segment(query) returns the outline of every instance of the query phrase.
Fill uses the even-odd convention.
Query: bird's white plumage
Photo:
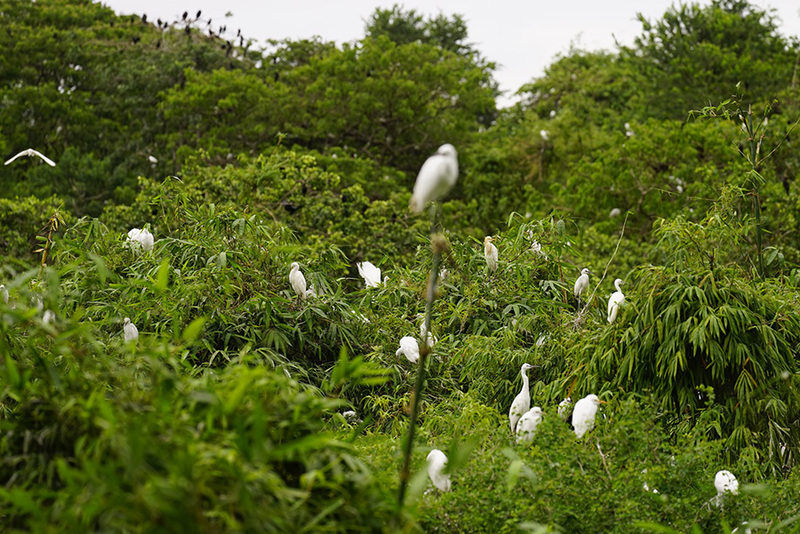
[[[300,270],[299,265],[296,261],[291,264],[291,269],[289,275],[289,280],[293,289],[300,298],[304,300],[307,296],[306,281],[304,275]]]
[[[5,165],[8,165],[17,159],[21,157],[33,157],[35,156],[41,158],[44,162],[53,167],[57,164],[52,160],[45,156],[41,153],[31,148],[29,148],[20,152],[5,162]]]
[[[43,314],[43,318],[42,319],[44,324],[51,324],[55,319],[55,313],[51,310],[45,310]]]
[[[532,442],[537,427],[541,421],[543,413],[540,407],[537,406],[532,408],[523,414],[517,423],[516,438],[517,442]]]
[[[567,420],[571,412],[572,408],[572,402],[570,397],[567,397],[560,402],[557,409],[557,412],[560,418],[565,421]]]
[[[400,339],[400,348],[396,352],[396,356],[404,355],[411,363],[417,363],[420,356],[418,342],[413,336],[406,336]]]
[[[426,330],[425,322],[425,318],[423,315],[422,322],[420,328],[420,336],[422,340],[424,340],[428,347],[431,348],[435,345],[438,340],[434,337],[432,333]]]
[[[498,259],[498,251],[495,245],[492,243],[493,239],[491,236],[486,236],[484,240],[484,254],[488,268],[493,272],[497,271]]]
[[[734,475],[729,470],[721,470],[716,473],[714,482],[718,495],[721,495],[725,493],[738,494],[738,481]]]
[[[427,455],[428,473],[430,478],[435,487],[441,491],[450,491],[451,487],[450,475],[443,473],[448,461],[446,456],[440,449],[434,449]]]
[[[124,320],[123,333],[125,342],[134,341],[138,339],[139,333],[137,327],[132,323],[128,317],[125,317]]]
[[[581,271],[581,274],[577,279],[574,285],[574,294],[575,298],[580,299],[583,292],[588,288],[589,284],[589,276],[590,272],[588,268],[583,268]]]
[[[9,293],[5,286],[2,284],[0,284],[0,299],[1,297],[4,303],[8,303],[9,301]]]
[[[533,367],[529,363],[524,363],[521,367],[521,373],[523,380],[523,385],[520,392],[513,401],[509,411],[510,426],[512,433],[515,433],[518,422],[522,415],[530,409],[530,403],[529,380],[527,374],[527,370]]]
[[[127,234],[128,238],[127,242],[131,245],[135,243],[134,247],[141,246],[146,253],[153,249],[154,239],[153,235],[149,230],[145,229],[133,228]]]
[[[426,205],[443,197],[452,187],[456,183],[458,176],[458,168],[457,153],[454,147],[448,143],[440,146],[436,153],[427,159],[422,166],[415,183],[409,205],[412,210],[418,213],[422,212]]]
[[[381,270],[369,261],[357,263],[357,267],[359,274],[365,281],[366,287],[378,287],[381,282]]]
[[[617,316],[618,315],[619,307],[623,305],[625,301],[625,297],[620,288],[623,282],[621,279],[616,279],[614,283],[616,290],[610,297],[608,303],[608,310],[607,308],[608,315],[607,319],[609,323],[613,323]]]
[[[595,394],[591,394],[576,402],[572,415],[572,422],[576,436],[581,439],[583,435],[594,427],[595,418],[600,402],[599,398]]]

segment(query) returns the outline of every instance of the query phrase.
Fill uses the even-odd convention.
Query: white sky
[[[470,39],[486,58],[499,64],[495,76],[505,94],[499,105],[505,105],[520,86],[541,75],[557,54],[568,51],[571,43],[583,49],[594,50],[602,49],[613,50],[615,39],[622,44],[630,44],[641,29],[635,13],[640,12],[651,21],[657,20],[674,1],[670,0],[546,0],[511,1],[505,0],[439,0],[435,2],[378,0],[350,0],[337,2],[329,0],[285,0],[281,1],[227,0],[223,2],[216,0],[103,0],[104,4],[121,14],[147,14],[149,19],[175,21],[186,10],[193,16],[199,8],[203,11],[202,18],[212,17],[215,25],[226,25],[232,37],[240,27],[244,36],[262,43],[267,39],[298,39],[316,36],[341,43],[363,37],[365,22],[377,7],[389,8],[396,3],[427,16],[441,12],[446,15],[459,14],[466,18]],[[800,36],[800,11],[796,0],[754,0],[755,5],[775,8],[782,23],[781,30],[785,36]]]

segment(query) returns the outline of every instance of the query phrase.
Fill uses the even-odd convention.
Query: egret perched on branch
[[[450,474],[442,474],[448,462],[446,455],[439,449],[434,449],[427,455],[428,471],[429,477],[436,488],[443,492],[450,491],[451,487]]]
[[[396,356],[404,355],[411,363],[417,363],[420,356],[419,351],[419,346],[417,340],[411,336],[406,336],[400,339],[400,348],[396,352]]]
[[[292,262],[289,277],[290,284],[299,297],[303,300],[307,297],[306,281],[304,275],[300,270],[298,262]]]
[[[44,162],[53,167],[56,166],[56,163],[41,153],[31,148],[29,148],[20,152],[5,162],[5,165],[8,165],[17,159],[24,156],[31,157],[36,156],[42,159]]]
[[[381,270],[369,261],[357,263],[357,268],[360,276],[364,278],[365,282],[367,288],[372,287],[378,287],[381,282]]]
[[[517,425],[522,415],[530,409],[530,403],[529,380],[527,374],[527,370],[533,367],[533,366],[525,362],[521,367],[521,373],[523,380],[523,385],[520,392],[513,401],[509,411],[510,426],[512,433],[516,432]]]
[[[616,279],[614,284],[617,291],[610,296],[608,303],[608,315],[607,319],[609,323],[613,323],[617,316],[620,306],[624,304],[625,300],[625,297],[621,290],[620,286],[624,282],[620,279]]]
[[[516,439],[517,443],[521,442],[531,442],[535,433],[537,427],[541,421],[543,413],[540,407],[537,406],[524,413],[517,424],[516,435]]]
[[[590,270],[587,268],[583,268],[581,271],[581,274],[577,279],[574,286],[574,295],[578,300],[580,305],[581,294],[587,289],[589,285],[589,278]]]
[[[436,153],[427,159],[421,168],[415,183],[409,205],[414,212],[421,213],[426,205],[443,197],[452,187],[456,183],[458,176],[458,165],[456,149],[450,144],[441,145]]]
[[[123,333],[125,342],[134,341],[138,339],[139,333],[137,327],[132,323],[128,317],[125,317],[124,320]]]
[[[497,268],[498,260],[498,251],[495,245],[492,243],[493,239],[491,236],[486,236],[484,240],[484,254],[488,268],[493,272],[496,272]]]
[[[581,439],[586,432],[590,431],[594,427],[595,417],[600,403],[604,403],[596,395],[591,394],[577,401],[575,405],[572,416],[572,422],[576,436]]]
[[[144,251],[148,252],[152,250],[154,243],[154,239],[153,235],[149,230],[145,229],[133,228],[127,233],[128,237],[127,241],[129,245],[133,245],[134,247],[141,246]],[[137,243],[137,246],[132,244]]]
[[[567,397],[561,401],[558,406],[557,411],[560,418],[564,421],[568,421],[571,414],[572,406],[572,402],[570,397]]]

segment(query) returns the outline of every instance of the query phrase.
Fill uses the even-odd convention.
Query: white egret
[[[53,167],[56,166],[56,163],[41,153],[31,148],[22,151],[17,154],[10,159],[6,161],[4,165],[8,165],[17,159],[24,156],[31,157],[36,156],[42,159],[44,162]]]
[[[540,407],[537,406],[524,413],[518,422],[516,432],[516,439],[517,443],[522,442],[532,442],[537,427],[541,421],[543,413]]]
[[[496,273],[498,261],[498,251],[495,245],[492,244],[493,238],[490,236],[486,236],[484,240],[484,254],[488,268],[491,271]]]
[[[415,337],[410,336],[406,336],[400,339],[400,348],[396,352],[396,356],[404,355],[411,363],[417,363],[420,356],[418,343]]]
[[[577,279],[574,285],[574,295],[578,300],[580,304],[581,294],[588,288],[589,284],[589,278],[590,270],[587,268],[583,268],[581,271],[581,274]]]
[[[427,331],[425,325],[425,321],[423,317],[423,321],[420,327],[420,332],[421,340],[422,338],[430,349],[437,343],[438,339],[434,337],[432,333]]]
[[[372,287],[378,287],[381,283],[381,270],[369,261],[357,263],[357,268],[360,276],[364,278],[365,282],[367,288]]]
[[[147,155],[149,156],[147,158],[150,163],[154,164],[158,163],[158,159],[151,155]]]
[[[145,229],[133,228],[127,233],[128,237],[127,241],[129,245],[136,243],[138,244],[133,247],[141,246],[144,251],[148,252],[152,250],[154,243],[154,239],[153,235],[149,230]]]
[[[4,303],[8,303],[9,301],[9,293],[5,286],[1,284],[0,285],[0,299],[1,297]]]
[[[540,130],[540,135],[543,140],[546,141],[549,139],[549,132],[546,130]]]
[[[716,473],[714,482],[718,495],[721,496],[725,493],[730,493],[734,495],[738,494],[738,481],[734,475],[729,470],[721,470]]]
[[[520,392],[513,401],[509,411],[510,426],[512,433],[515,433],[517,425],[522,415],[530,409],[530,403],[529,380],[527,374],[527,370],[533,367],[533,366],[525,362],[521,367],[521,373],[523,380],[523,385]]]
[[[125,317],[124,320],[123,333],[125,342],[134,341],[138,339],[139,333],[137,327],[132,323],[128,317]]]
[[[571,413],[572,402],[570,397],[567,397],[561,401],[558,406],[557,411],[558,415],[562,420],[567,421]]]
[[[428,471],[429,477],[436,488],[443,492],[450,491],[451,487],[450,475],[443,473],[448,461],[446,456],[440,449],[434,449],[427,455]]]
[[[43,318],[42,319],[44,324],[51,324],[55,319],[55,314],[53,311],[49,310],[45,310],[43,314]]]
[[[363,421],[358,417],[356,412],[353,410],[347,410],[342,413],[342,415],[348,423],[353,424],[358,424]]]
[[[422,166],[415,183],[409,205],[414,212],[421,213],[427,204],[444,197],[456,182],[458,177],[458,165],[456,149],[450,144],[441,145],[436,153],[427,159]]]
[[[613,208],[609,213],[609,217],[612,218],[614,218],[620,216],[622,212],[621,211],[619,208]]]
[[[616,279],[614,284],[617,291],[610,296],[608,303],[608,310],[607,308],[608,315],[607,319],[609,323],[613,323],[618,315],[619,307],[623,305],[625,301],[625,297],[620,288],[623,282],[621,279]]]
[[[600,403],[602,403],[596,395],[591,394],[577,401],[575,405],[572,416],[572,422],[576,436],[581,438],[594,427],[595,417]]]
[[[306,280],[303,274],[300,270],[299,264],[296,262],[291,263],[291,269],[289,275],[290,284],[301,300],[304,300],[307,296]]]

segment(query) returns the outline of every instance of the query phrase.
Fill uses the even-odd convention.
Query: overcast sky
[[[389,8],[396,3],[425,15],[460,14],[466,18],[471,42],[490,60],[499,64],[495,76],[506,95],[501,104],[507,103],[510,96],[523,84],[541,75],[556,55],[567,51],[571,44],[587,50],[613,49],[615,40],[628,45],[642,30],[635,13],[640,12],[650,20],[658,19],[673,2],[669,0],[561,0],[536,1],[478,0],[438,0],[434,2],[406,1],[349,0],[336,2],[329,0],[302,0],[271,2],[251,0],[196,0],[188,1],[166,0],[104,0],[104,4],[121,14],[147,14],[150,19],[176,20],[185,10],[193,14],[199,9],[203,11],[202,18],[212,17],[215,23],[227,25],[229,34],[240,28],[245,36],[262,43],[267,39],[296,39],[317,36],[340,43],[360,39],[363,35],[365,22],[376,7]],[[784,35],[800,36],[800,14],[797,0],[756,0],[755,5],[775,8],[782,22],[781,30]]]

